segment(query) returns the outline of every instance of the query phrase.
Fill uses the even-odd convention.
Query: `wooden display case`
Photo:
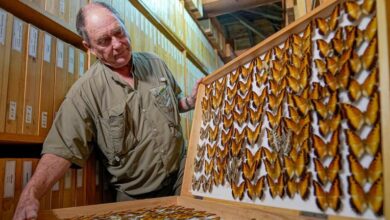
[[[98,215],[116,211],[146,209],[161,206],[177,205],[213,213],[224,219],[294,219],[325,218],[338,219],[361,218],[390,218],[390,168],[390,162],[381,159],[390,156],[390,138],[386,132],[390,130],[389,81],[389,37],[388,15],[389,3],[384,0],[377,0],[373,12],[362,12],[370,1],[352,1],[330,0],[256,46],[204,79],[199,89],[190,138],[181,196],[115,203],[45,211],[40,213],[39,219],[70,218],[81,216]],[[265,164],[269,158],[264,153],[256,163],[261,163],[261,168],[256,169],[255,179],[268,178],[263,192],[265,198],[250,200],[244,178],[248,178],[250,183],[254,179],[248,174],[243,174],[239,165],[237,179],[230,177],[223,186],[216,184],[212,190],[197,189],[192,187],[204,175],[206,179],[202,184],[214,176],[205,173],[207,168],[195,168],[195,162],[203,159],[202,166],[209,166],[214,159],[216,146],[222,151],[229,146],[226,165],[233,169],[231,164],[235,157],[240,157],[240,164],[248,166],[249,155],[243,155],[243,151],[248,149],[253,156],[263,148],[270,150],[275,149],[274,139],[281,136],[287,143],[295,148],[296,140],[285,120],[292,118],[291,108],[297,109],[299,117],[304,118],[306,113],[310,114],[309,124],[300,127],[310,126],[307,139],[307,148],[301,143],[299,151],[293,148],[277,154],[276,158],[280,157],[284,162],[279,174],[276,183]],[[202,134],[206,131],[206,136],[211,136],[217,125],[227,134],[230,130],[223,128],[221,121],[225,116],[219,114],[228,108],[224,100],[228,98],[228,92],[218,93],[219,87],[232,89],[240,79],[243,94],[253,90],[258,95],[266,88],[265,98],[260,103],[265,119],[258,121],[262,130],[275,130],[279,136],[266,136],[252,143],[249,139],[252,134],[245,133],[243,138],[246,144],[239,145],[212,143],[222,141],[222,132],[218,132],[214,138],[204,138]],[[329,48],[332,52],[321,50],[322,58],[318,50],[321,39],[329,45],[338,36],[337,31],[342,28],[342,43],[348,38],[347,30],[349,25],[356,27],[363,33],[363,37],[361,42],[350,47],[352,53],[356,52],[362,65],[358,68],[352,63],[355,57],[351,55],[344,63],[340,63],[335,72],[328,66],[322,76],[314,60],[331,63],[330,59],[339,61],[349,49],[345,45],[338,56],[335,47]],[[307,187],[309,195],[308,200],[302,199],[294,193],[295,197],[274,198],[269,189],[280,181],[284,184],[281,191],[287,192],[287,182],[305,179],[295,167],[295,177],[291,178],[286,160],[291,159],[299,165],[298,156],[305,153],[304,168],[311,176]],[[293,85],[292,79],[275,95],[270,82],[276,80],[279,88],[283,79],[278,75],[282,70],[274,72],[278,62],[283,59],[290,65],[285,77],[292,77],[294,71],[292,65],[306,65],[310,72],[306,78],[311,79],[298,82],[298,88]],[[293,56],[297,54],[286,45],[293,42],[293,35],[302,39],[311,24],[309,50],[302,52],[299,62],[293,63]],[[359,89],[372,91],[360,91],[358,100],[366,99],[365,104],[351,100],[348,94],[354,92],[350,82],[363,75],[366,79],[359,79],[358,84],[369,84],[367,78],[375,73],[375,68],[378,72],[374,85]],[[328,178],[323,188],[319,189],[322,176],[318,174],[317,160],[327,169],[338,156],[342,159],[334,177],[330,177],[331,167],[325,174]],[[307,85],[310,89],[308,102],[315,103],[305,111],[295,106],[289,96],[303,96]],[[330,138],[339,131],[337,153],[332,153],[329,146],[324,146],[326,153],[320,153],[315,137],[330,145]],[[365,143],[357,149],[367,151],[355,159],[350,156],[355,153],[351,143],[352,132]],[[281,119],[277,120],[279,110],[272,110],[270,106],[271,95],[278,96],[283,93],[289,94],[279,104]],[[318,26],[322,17],[325,25],[333,26],[331,15],[337,6],[340,10],[340,16],[336,16],[338,23],[333,30],[320,29]],[[367,183],[357,183],[355,168],[351,168],[351,163],[364,168]],[[237,126],[240,114],[228,128],[244,131],[250,122],[248,118]],[[370,152],[367,140],[377,127],[381,131],[371,139],[379,147]],[[377,34],[364,33],[371,21],[377,19]],[[314,86],[316,82],[329,92],[320,92],[322,99],[315,98]],[[326,116],[320,117],[317,100],[328,107]],[[339,122],[334,130],[330,124],[327,130],[317,125],[326,118],[329,124]],[[253,82],[249,90],[244,88],[245,74],[251,75]],[[280,49],[287,48],[287,56],[281,58],[274,51],[276,47]],[[269,74],[259,86],[255,84],[256,74],[262,75]],[[246,101],[238,101],[254,111],[253,97]],[[332,111],[330,100],[334,93],[336,98],[336,110]],[[349,18],[346,14],[346,1],[353,9]],[[351,108],[360,109],[356,117],[351,117]],[[373,119],[366,115],[366,111],[377,112]],[[235,136],[226,138],[228,143],[240,138]],[[227,83],[239,71],[237,80]],[[199,148],[207,148],[205,145],[211,146],[199,155]],[[375,106],[364,111],[361,105]],[[350,76],[344,78],[345,68],[349,71]],[[303,136],[301,127],[295,136]],[[359,15],[354,21],[350,21],[352,15]],[[373,52],[368,48],[376,42],[378,47],[372,46]],[[292,150],[298,151],[294,158],[291,154]],[[331,80],[327,74],[331,74],[337,78]],[[234,194],[229,188],[235,184]],[[377,177],[369,177],[373,173],[378,173]],[[216,172],[217,168],[211,168],[211,173]],[[279,125],[287,127],[278,130]],[[222,94],[222,102],[217,96]],[[211,119],[204,114],[212,114]],[[321,154],[326,154],[322,162]],[[237,192],[242,185],[243,191]],[[357,214],[355,210],[360,210],[361,214]],[[244,150],[235,151],[236,147]],[[359,197],[359,190],[364,193]],[[374,166],[375,161],[380,165]],[[230,175],[235,171],[229,170]],[[324,211],[319,208],[319,203]]]

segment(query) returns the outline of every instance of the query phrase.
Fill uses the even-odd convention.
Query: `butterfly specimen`
[[[341,207],[341,202],[340,198],[342,194],[340,182],[339,178],[335,178],[335,179],[332,183],[330,190],[327,193],[317,181],[313,181],[315,196],[316,194],[316,203],[319,209],[324,212],[329,208],[330,208],[337,212]]]
[[[373,0],[365,0],[362,5],[360,5],[355,1],[348,1],[344,3],[344,7],[347,13],[348,17],[349,20],[353,22],[360,19],[361,15],[364,14],[368,15],[374,11],[375,9],[375,1]]]
[[[279,83],[275,80],[271,80],[269,81],[270,85],[271,94],[276,95],[280,94],[285,89],[287,85],[287,81],[284,79],[279,82]]]
[[[245,96],[245,93],[246,95],[248,91],[252,91],[252,78],[250,78],[252,77],[248,78],[246,82],[239,81],[238,86],[238,90],[239,94],[243,95],[241,96]]]
[[[217,147],[218,148],[216,144],[212,145],[208,144],[206,145],[207,147],[207,155],[209,159],[213,159],[215,155],[216,151]]]
[[[265,54],[263,60],[263,64],[265,68],[269,69],[270,67],[270,63],[272,56],[272,50],[268,50]]]
[[[200,129],[200,139],[203,140],[204,140],[208,138],[209,130],[210,127],[208,126],[204,128],[202,126]]]
[[[365,124],[371,125],[375,124],[378,118],[379,106],[379,97],[378,93],[374,93],[369,103],[365,112],[362,112],[361,110],[354,106],[349,104],[342,104],[342,108],[347,119],[348,123],[353,129],[358,130]]]
[[[327,69],[326,62],[325,62],[321,59],[315,59],[314,62],[318,72],[318,74],[321,78],[327,71]]]
[[[249,105],[249,103],[251,96],[249,95],[250,93],[249,91],[245,96],[237,95],[235,98],[235,102],[237,107],[240,109]]]
[[[258,75],[260,73],[263,68],[263,62],[260,57],[256,57],[255,60],[256,66],[255,64],[255,69],[258,74],[255,75]]]
[[[219,127],[217,126],[215,126],[214,129],[209,128],[209,138],[210,142],[216,141],[218,136],[219,131]]]
[[[303,119],[299,119],[296,121],[292,120],[294,119],[287,118],[283,118],[283,120],[288,129],[294,133],[295,135],[299,135],[300,134],[302,130],[305,126],[306,125],[310,123],[310,115],[308,115],[302,118]]]
[[[267,90],[265,89],[263,89],[261,93],[259,94],[261,95],[257,95],[256,92],[252,91],[251,97],[252,101],[253,107],[259,110],[260,112],[262,108],[264,103],[265,103],[267,94]]]
[[[219,90],[219,92],[217,92],[214,94],[215,95],[211,97],[212,101],[212,108],[215,110],[219,108],[220,106],[221,108],[222,101],[224,97],[223,93]]]
[[[312,84],[312,88],[310,90],[310,99],[315,100],[321,99],[327,97],[329,97],[331,93],[329,91],[325,86],[323,87],[317,82],[313,83]]]
[[[236,71],[230,73],[230,77],[229,79],[230,85],[235,85],[238,80],[239,74],[238,68]]]
[[[260,135],[261,127],[260,125],[258,126],[253,130],[252,130],[248,127],[246,127],[246,130],[247,140],[250,145],[253,146],[257,143]]]
[[[369,44],[365,51],[364,52],[361,58],[362,62],[362,65],[365,70],[370,70],[376,65],[377,47],[377,40],[375,37]]]
[[[226,114],[223,118],[223,128],[226,130],[228,130],[232,128],[233,122],[233,118],[234,120],[233,116],[228,117]]]
[[[272,75],[272,79],[276,81],[278,84],[287,74],[287,68],[284,66],[277,66],[281,64],[277,62],[274,62],[274,65],[272,69],[271,70]],[[281,69],[278,69],[279,68]]]
[[[203,156],[202,158],[198,159],[195,159],[194,162],[194,171],[197,172],[201,172],[203,168],[204,160]]]
[[[342,70],[344,64],[346,64],[351,57],[352,52],[353,52],[352,48],[346,50],[339,56],[326,57],[326,64],[328,72],[329,72],[334,76],[340,71]],[[348,68],[347,70],[349,70]]]
[[[360,138],[360,136],[356,134],[356,133],[350,130],[346,130],[346,137],[350,152],[357,158],[361,159],[360,158],[367,153],[372,156],[374,156],[377,152],[380,146],[380,125],[378,122],[373,128],[365,139]]]
[[[301,118],[298,112],[295,107],[291,106],[289,106],[288,109],[289,114],[290,118],[293,122],[297,123],[299,122]],[[287,124],[288,128],[293,127],[288,125]]]
[[[272,151],[265,147],[261,147],[261,151],[262,157],[264,157],[268,162],[269,160],[270,164],[274,164],[275,162],[279,157],[278,158],[278,153],[274,151]]]
[[[208,178],[204,177],[204,182],[202,184],[202,190],[205,192],[210,192],[211,194],[213,187],[213,176],[211,176]]]
[[[352,49],[350,48],[355,48],[360,46],[364,39],[364,33],[358,27],[351,25],[347,26],[346,26],[342,29],[344,29],[346,33],[346,38],[344,42],[346,47],[347,48]]]
[[[271,111],[275,111],[280,107],[285,95],[285,89],[284,91],[279,94],[280,95],[275,95],[271,94],[268,96],[269,102],[269,108]]]
[[[315,19],[315,22],[319,32],[322,36],[326,36],[331,32],[335,31],[338,25],[338,20],[340,13],[340,8],[338,4],[333,10],[333,11],[328,20],[324,18],[319,18]]]
[[[243,144],[245,139],[240,140],[240,141],[233,139],[231,143],[232,143],[231,150],[231,152],[232,156],[237,157],[240,155],[242,147]]]
[[[262,108],[257,109],[259,110],[255,110],[251,108],[249,110],[249,118],[252,125],[258,124],[260,121],[260,125],[258,126],[261,126],[261,121],[263,110]]]
[[[226,130],[222,130],[221,137],[221,144],[225,146],[231,139],[232,137],[233,129],[227,129],[229,130],[224,131]]]
[[[223,102],[225,103],[224,110],[224,112],[223,110],[225,117],[224,117],[225,119],[227,115],[228,117],[232,112],[235,106],[236,100],[237,99],[233,99],[231,102],[227,101]]]
[[[313,146],[315,151],[314,151],[317,157],[322,161],[327,157],[334,157],[338,154],[339,150],[338,146],[340,141],[339,140],[339,130],[335,130],[335,131],[332,135],[331,139],[330,139],[329,143],[327,143],[320,138],[319,136],[315,135],[313,137]]]
[[[224,185],[225,183],[225,179],[224,172],[213,171],[213,178],[214,184],[215,186]]]
[[[276,45],[273,49],[273,50],[275,54],[275,56],[277,60],[281,60],[285,51],[285,50],[280,48],[277,46]]]
[[[326,136],[332,132],[333,132],[338,129],[342,119],[341,120],[341,115],[340,113],[336,113],[333,117],[329,117],[326,119],[319,119],[319,130],[321,135],[325,137]]]
[[[332,93],[327,104],[323,104],[320,100],[313,100],[313,103],[316,111],[321,118],[327,118],[331,116],[335,113],[337,109],[337,105],[338,101],[337,93]]]
[[[268,74],[264,73],[263,74],[257,73],[256,75],[255,73],[255,78],[256,82],[255,82],[257,87],[261,87],[261,86],[266,84],[268,78]]]
[[[223,93],[225,89],[226,85],[226,76],[225,76],[220,79],[215,81],[215,86],[216,92],[220,92]]]
[[[249,166],[251,166],[255,164],[257,164],[259,167],[261,163],[261,157],[262,151],[260,147],[253,155],[249,149],[246,149],[246,161]]]
[[[205,161],[205,174],[207,175],[211,174],[211,173],[214,169],[214,164],[213,160],[208,161],[210,162]]]
[[[242,200],[244,195],[245,187],[245,182],[241,182],[241,183],[237,185],[236,183],[232,182],[231,181],[232,195],[234,199],[237,199]]]
[[[268,160],[266,159],[264,162],[266,170],[268,177],[274,180],[278,179],[282,174],[282,169],[279,158],[277,158],[274,163],[272,163]]]
[[[255,173],[257,169],[257,164],[255,161],[254,163],[250,165],[247,163],[243,163],[242,172],[243,173],[243,177],[245,180],[249,180],[249,181],[253,180],[253,179],[255,175]]]
[[[306,116],[309,111],[313,109],[312,101],[310,99],[306,99],[297,95],[292,95],[292,98],[294,102],[296,107],[298,108],[299,112],[302,116]],[[291,105],[290,102],[289,104]]]
[[[308,147],[304,146],[309,138],[310,132],[310,124],[306,124],[302,129],[300,133],[298,134],[296,134],[292,133],[292,144],[291,144],[293,148],[298,150],[299,149],[306,148]],[[287,137],[286,139],[288,139]]]
[[[328,167],[325,167],[321,161],[316,158],[314,159],[315,169],[317,173],[317,178],[320,183],[324,186],[329,182],[333,182],[337,177],[338,179],[338,175],[342,168],[341,159],[341,155],[337,154],[330,163]]]
[[[257,180],[255,184],[252,184],[252,182],[248,180],[245,180],[245,182],[247,190],[247,194],[248,196],[251,200],[255,200],[257,198],[262,199],[263,195],[263,190],[265,186],[265,176],[262,176]]]
[[[348,159],[350,170],[355,180],[356,180],[363,188],[366,183],[372,183],[374,182],[381,177],[383,172],[382,154],[379,150],[378,152],[368,167],[366,168],[363,167],[358,160],[353,154],[348,155]]]
[[[326,84],[327,84],[332,91],[336,91],[339,89],[346,89],[349,83],[349,78],[351,73],[348,63],[344,63],[339,72],[334,75],[328,72],[329,73],[324,74]]]
[[[295,194],[298,193],[300,193],[299,194],[303,200],[305,200],[309,197],[310,193],[311,179],[311,174],[312,173],[308,172],[301,177],[299,181],[297,181],[294,179],[288,180],[287,183],[286,192],[289,198],[294,198]]]
[[[281,121],[282,117],[282,107],[281,105],[278,109],[276,114],[275,115],[270,112],[266,112],[269,123],[271,127],[271,128],[275,128],[278,127]]]
[[[294,93],[299,93],[305,88],[306,88],[309,82],[309,69],[306,67],[302,69],[302,70],[299,74],[299,72],[294,73],[294,71],[290,71],[290,75],[292,76],[288,76],[287,79],[288,85]],[[290,68],[288,69],[295,70],[296,70],[296,68]],[[295,77],[294,74],[297,74]]]
[[[240,142],[244,140],[246,136],[246,133],[244,129],[240,132],[236,127],[234,130],[233,137],[235,141]]]
[[[352,56],[348,61],[348,62],[350,66],[350,68],[354,76],[357,75],[358,75],[358,72],[359,74],[362,68],[362,63],[360,58],[358,54],[354,51],[352,54]]]
[[[349,176],[348,179],[349,186],[348,191],[351,196],[350,201],[353,210],[358,214],[362,214],[369,208],[378,216],[383,215],[383,203],[384,197],[383,184],[383,179],[382,177],[375,181],[368,192],[365,192],[364,190],[356,180],[353,176]]]
[[[322,39],[318,39],[320,40],[316,40],[317,46],[319,50],[319,53],[320,57],[324,58],[329,56],[332,55],[333,51],[332,47],[331,49],[331,44],[330,44],[324,40]]]
[[[294,159],[288,156],[284,156],[284,163],[286,170],[287,176],[288,174],[289,179],[293,179],[295,177],[300,178],[306,169],[306,152],[302,151],[300,151],[300,152],[297,156],[297,158],[294,158]]]
[[[217,171],[220,172],[225,173],[225,172],[227,168],[227,162],[228,160],[226,156],[220,156],[222,157],[218,157],[215,159],[216,163]],[[226,146],[225,149],[228,149]],[[223,151],[225,151],[224,149]]]
[[[218,147],[217,148],[216,150],[217,158],[224,158],[228,155],[229,151],[229,147],[227,146],[231,143],[229,141],[222,149]]]
[[[199,143],[197,146],[197,152],[196,150],[197,154],[198,159],[199,158],[203,158],[204,154],[206,148],[204,144],[200,145]]]
[[[377,19],[375,15],[371,20],[367,26],[364,31],[364,39],[367,41],[371,41],[377,34]]]
[[[217,111],[215,111],[212,115],[212,120],[214,125],[217,126],[219,125],[222,119],[222,117],[219,110]]]
[[[331,40],[331,44],[334,51],[337,55],[341,55],[346,48],[347,50],[347,47],[345,45],[343,40],[342,39],[334,38]]]
[[[274,198],[278,196],[281,198],[283,198],[285,193],[284,187],[285,187],[283,179],[283,175],[281,175],[277,178],[277,182],[274,182],[272,178],[268,175],[267,178],[267,182],[269,187],[269,191],[271,195],[272,198]]]
[[[238,68],[241,78],[241,79],[246,80],[247,80],[251,73],[252,73],[251,69],[248,68],[248,70],[245,66],[241,66]],[[252,68],[253,70],[253,65]]]
[[[201,190],[200,189],[200,187],[205,180],[205,176],[203,175],[201,175],[197,180],[195,176],[195,174],[192,178],[192,190],[197,191]]]
[[[378,78],[378,71],[376,67],[369,75],[363,83],[364,84],[358,84],[360,83],[356,80],[352,79],[350,83],[349,89],[349,96],[353,102],[354,101],[359,100],[361,96],[370,97],[376,89],[376,85]]]
[[[240,110],[240,112],[234,111],[233,110],[233,115],[234,121],[235,121],[240,125],[238,126],[242,126],[245,121],[246,123],[248,116],[248,110],[247,106],[243,106]]]
[[[236,83],[230,88],[231,87],[227,87],[227,99],[230,101],[232,101],[234,97],[235,97],[237,93],[238,83]]]

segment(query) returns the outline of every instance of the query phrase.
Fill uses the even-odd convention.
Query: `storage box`
[[[40,219],[67,218],[105,214],[116,211],[147,209],[163,206],[178,205],[215,214],[223,219],[260,219],[265,218],[302,219],[316,217],[326,217],[339,219],[358,218],[390,218],[389,188],[390,178],[389,162],[382,160],[390,155],[389,122],[389,60],[388,27],[385,0],[375,1],[373,10],[369,0],[361,1],[329,1],[262,42],[204,79],[199,91],[191,133],[181,196],[53,210],[41,213]]]

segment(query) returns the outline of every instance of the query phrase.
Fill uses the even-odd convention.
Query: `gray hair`
[[[85,10],[86,6],[85,6],[81,8],[80,9],[77,14],[76,21],[76,29],[79,35],[88,43],[90,43],[90,40],[87,32],[85,28]],[[90,5],[96,5],[104,8],[111,12],[123,25],[125,24],[123,20],[120,16],[120,15],[116,9],[104,2],[97,1],[89,4]]]

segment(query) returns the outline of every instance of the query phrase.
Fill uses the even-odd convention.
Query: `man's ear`
[[[83,39],[82,43],[85,48],[94,55],[95,55],[94,50],[92,50],[89,43],[84,40]]]

